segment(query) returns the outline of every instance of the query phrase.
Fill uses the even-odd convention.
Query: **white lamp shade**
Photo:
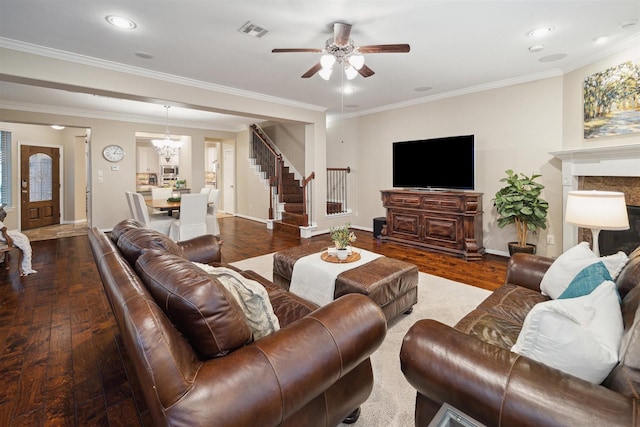
[[[359,70],[363,67],[364,63],[364,55],[355,54],[351,56],[350,56],[348,60],[350,65],[357,70]]]
[[[624,193],[620,192],[606,191],[570,191],[568,193],[565,217],[567,223],[581,227],[600,230],[624,230],[629,229],[628,215],[625,200]]]
[[[351,80],[355,78],[358,74],[357,70],[352,67],[353,66],[349,66],[345,68],[345,73],[348,80]]]
[[[321,58],[320,62],[323,69],[331,69],[335,62],[336,62],[336,58],[332,55],[330,54],[326,54],[321,57]]]
[[[319,72],[320,77],[324,79],[325,80],[329,80],[330,77],[332,73],[332,69],[330,68],[322,68]]]

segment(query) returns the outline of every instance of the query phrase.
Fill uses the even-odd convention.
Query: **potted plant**
[[[337,255],[338,259],[343,260],[347,259],[348,253],[348,247],[351,243],[356,241],[356,237],[355,233],[349,230],[350,223],[344,224],[346,225],[330,228],[331,238],[337,250]]]
[[[528,231],[536,232],[539,228],[546,229],[546,221],[548,210],[548,202],[540,197],[543,185],[534,181],[542,175],[533,174],[529,176],[519,173],[515,173],[511,170],[505,170],[507,176],[499,181],[508,183],[496,193],[493,202],[498,214],[497,224],[501,228],[513,223],[516,227],[517,235],[517,242],[509,242],[509,254],[516,252],[528,252],[535,253],[535,245],[527,243],[527,235]]]

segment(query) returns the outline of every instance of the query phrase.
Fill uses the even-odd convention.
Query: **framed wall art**
[[[591,75],[585,78],[583,89],[584,126],[584,139],[622,135],[640,132],[640,59],[636,59]]]

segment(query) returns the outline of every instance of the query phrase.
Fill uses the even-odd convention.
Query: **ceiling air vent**
[[[238,31],[243,33],[251,37],[260,38],[267,34],[269,30],[268,30],[261,26],[253,23],[248,20]]]

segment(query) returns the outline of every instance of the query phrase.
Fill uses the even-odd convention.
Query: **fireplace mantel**
[[[563,211],[565,211],[568,191],[578,190],[578,177],[585,176],[640,177],[640,144],[585,148],[558,151],[549,153],[562,161]],[[563,252],[578,243],[578,228],[563,224]]]

